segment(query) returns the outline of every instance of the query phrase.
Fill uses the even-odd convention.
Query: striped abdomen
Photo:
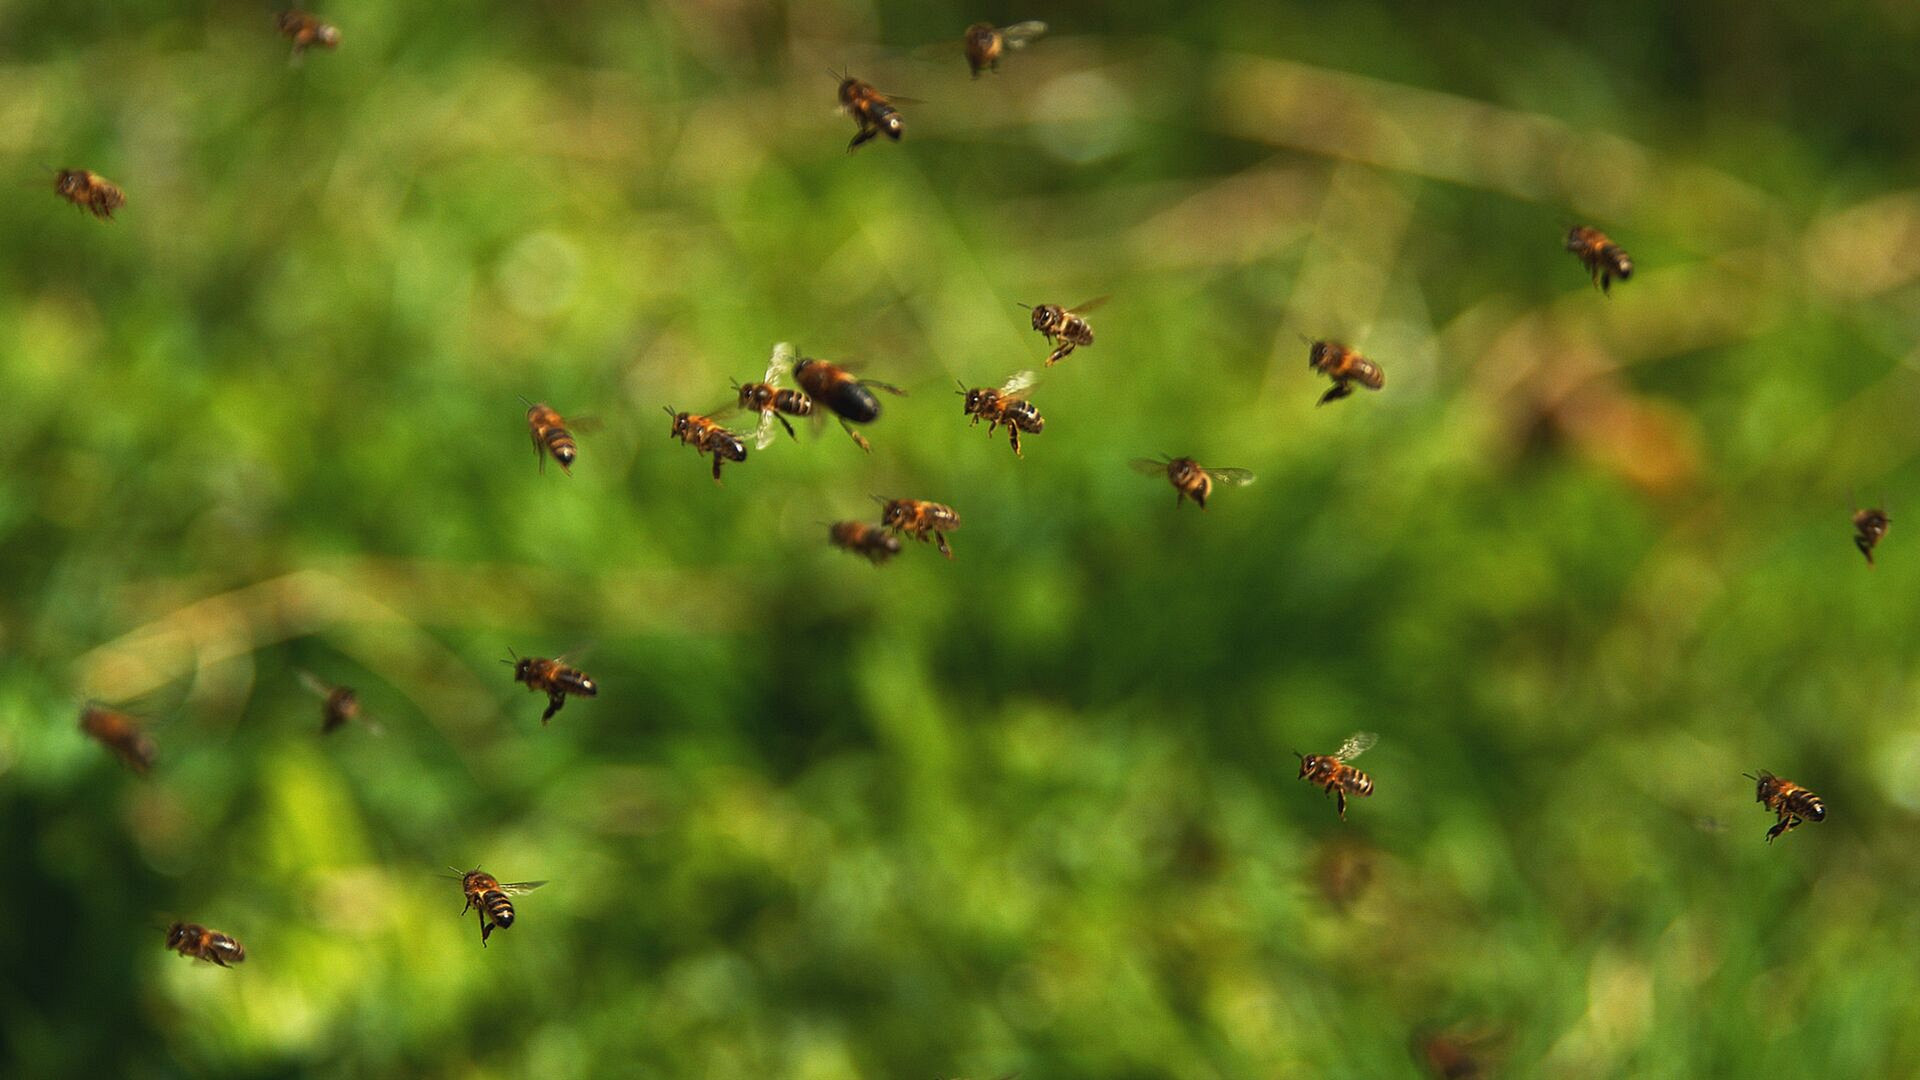
[[[1373,790],[1373,782],[1367,774],[1350,766],[1342,766],[1338,782],[1340,787],[1349,794],[1363,797],[1370,796]]]
[[[1786,812],[1804,819],[1817,822],[1824,819],[1825,811],[1823,802],[1812,791],[1802,788],[1796,788],[1787,794],[1782,803],[1782,809]]]
[[[812,414],[813,402],[809,397],[800,391],[792,389],[779,389],[774,392],[772,399],[772,407],[778,411],[797,416],[807,416]]]
[[[479,899],[479,906],[489,921],[496,927],[502,929],[508,928],[514,923],[515,913],[509,897],[503,892],[495,890],[483,891]]]
[[[1034,434],[1041,433],[1044,427],[1044,420],[1036,406],[1026,400],[1014,400],[1007,404],[1004,410],[1004,422],[1017,426],[1020,430]]]
[[[1090,326],[1085,320],[1077,316],[1067,316],[1058,333],[1059,338],[1079,346],[1090,346],[1094,341],[1094,336]]]

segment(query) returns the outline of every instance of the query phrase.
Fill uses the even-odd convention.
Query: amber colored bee
[[[996,28],[990,23],[974,23],[966,29],[963,40],[971,74],[976,79],[985,70],[997,71],[999,60],[1004,52],[1025,47],[1048,30],[1047,24],[1039,21],[1023,21],[1006,27]]]
[[[1368,848],[1346,841],[1339,841],[1323,845],[1315,859],[1313,868],[1315,880],[1322,897],[1337,911],[1346,912],[1369,886],[1376,872],[1376,854]]]
[[[1023,371],[1014,375],[998,389],[982,388],[966,388],[962,383],[958,392],[964,397],[963,414],[973,417],[971,423],[974,427],[982,420],[988,421],[990,435],[1001,423],[1008,427],[1012,450],[1021,457],[1020,433],[1038,434],[1043,431],[1045,421],[1039,411],[1025,396],[1035,383],[1036,377],[1032,371]]]
[[[245,960],[245,951],[233,937],[210,930],[198,924],[174,922],[166,930],[166,947],[183,955],[225,967]]]
[[[1778,816],[1778,822],[1767,832],[1766,839],[1768,843],[1806,821],[1822,821],[1826,815],[1823,801],[1810,790],[1763,770],[1758,775],[1742,774],[1756,781],[1756,800]]]
[[[665,410],[672,419],[669,435],[695,448],[701,455],[712,453],[712,474],[715,482],[720,483],[723,463],[728,460],[744,463],[748,452],[745,443],[739,435],[723,427],[710,417],[688,412],[676,412],[668,406]]]
[[[454,868],[456,873],[460,873],[466,904],[461,913],[463,917],[469,909],[477,912],[483,948],[493,929],[509,929],[517,919],[509,896],[522,894],[545,885],[546,881],[504,883],[476,868],[463,873]]]
[[[293,55],[297,57],[314,45],[333,50],[339,44],[340,36],[338,28],[307,12],[296,10],[289,10],[278,15],[277,23],[280,34],[293,41]]]
[[[899,537],[887,531],[884,527],[856,521],[841,521],[829,525],[829,541],[835,546],[865,557],[877,566],[901,552],[902,546]]]
[[[127,714],[90,703],[83,707],[79,723],[80,730],[109,749],[125,764],[141,776],[148,776],[157,757],[157,747],[153,740],[141,730],[136,720]]]
[[[1360,732],[1349,737],[1333,755],[1301,755],[1296,750],[1296,756],[1301,758],[1299,777],[1337,796],[1339,817],[1344,821],[1348,794],[1366,798],[1373,793],[1373,783],[1370,777],[1348,763],[1371,747],[1378,740],[1374,733]]]
[[[323,700],[321,711],[322,717],[321,734],[331,734],[349,722],[361,718],[361,708],[357,693],[350,687],[329,685],[309,672],[301,671],[297,673],[304,686]]]
[[[587,697],[597,697],[597,684],[582,672],[568,665],[563,657],[551,659],[515,656],[502,662],[514,665],[514,681],[526,684],[530,691],[546,692],[550,702],[541,717],[543,726],[562,708],[568,695]]]
[[[1200,466],[1193,458],[1169,458],[1157,459],[1138,458],[1130,461],[1130,467],[1143,475],[1154,476],[1164,475],[1176,490],[1176,508],[1182,499],[1193,499],[1203,511],[1216,483],[1231,486],[1244,486],[1254,481],[1256,475],[1249,470],[1237,468],[1208,468]]]
[[[913,499],[879,499],[883,504],[882,525],[901,533],[911,535],[923,542],[931,535],[942,555],[949,559],[955,558],[944,534],[956,530],[961,524],[958,513],[947,505]]]
[[[838,98],[841,108],[855,120],[858,130],[847,147],[849,154],[881,133],[897,143],[904,133],[903,119],[888,96],[882,94],[872,85],[854,77],[835,75],[839,79]],[[911,102],[913,99],[897,98],[900,102]]]
[[[776,419],[791,437],[797,438],[793,427],[784,414],[806,418],[814,414],[814,403],[803,391],[778,386],[781,373],[791,368],[796,358],[793,346],[784,342],[776,345],[768,368],[762,382],[735,383],[738,408],[755,413],[760,417],[755,434],[755,448],[763,450],[774,440],[772,424]]]
[[[800,358],[794,363],[793,373],[802,390],[817,404],[824,405],[835,414],[842,427],[864,451],[871,452],[871,444],[850,425],[872,423],[880,414],[880,403],[872,390],[879,389],[897,396],[905,396],[905,391],[889,384],[857,378],[842,366],[812,358]]]
[[[1075,347],[1090,346],[1095,342],[1092,330],[1084,315],[1096,309],[1110,298],[1103,296],[1068,309],[1057,305],[1045,304],[1030,307],[1032,328],[1054,342],[1056,346],[1045,361],[1046,366],[1052,366],[1074,351]],[[1030,306],[1021,304],[1024,309]]]
[[[1377,364],[1345,345],[1329,341],[1316,341],[1311,344],[1309,362],[1310,369],[1330,377],[1334,385],[1318,400],[1320,405],[1349,396],[1352,392],[1351,384],[1356,382],[1372,390],[1380,390],[1384,385],[1384,374]]]
[[[90,212],[99,219],[112,220],[114,211],[124,205],[126,201],[123,190],[97,174],[83,169],[64,169],[56,171],[55,192],[79,208]]]
[[[1874,564],[1874,550],[1890,529],[1891,517],[1884,511],[1877,508],[1856,510],[1851,519],[1856,532],[1854,542],[1871,568]]]
[[[1600,231],[1588,226],[1573,226],[1568,232],[1565,242],[1566,249],[1574,254],[1589,271],[1594,283],[1610,296],[1610,281],[1615,278],[1625,281],[1631,277],[1633,265],[1628,254]]]
[[[577,455],[577,445],[574,431],[591,432],[597,425],[597,421],[588,417],[577,418],[569,424],[565,417],[545,403],[534,403],[522,397],[521,401],[528,406],[526,419],[540,471],[544,473],[544,462],[550,455],[568,476]]]
[[[1505,1040],[1499,1032],[1490,1028],[1429,1030],[1415,1034],[1412,1043],[1413,1055],[1438,1080],[1475,1080],[1490,1075],[1490,1060],[1498,1056]]]

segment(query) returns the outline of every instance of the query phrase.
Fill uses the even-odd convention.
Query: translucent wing
[[[1139,473],[1150,476],[1164,476],[1167,471],[1167,462],[1145,458],[1134,458],[1129,463],[1130,468]]]
[[[785,342],[780,342],[773,347],[766,381],[772,382],[776,372],[791,371],[793,365],[798,359],[797,349],[792,344]]]
[[[1101,296],[1066,309],[1069,314],[1084,314],[1099,308],[1112,298],[1108,295]]]
[[[1020,49],[1048,31],[1047,23],[1040,21],[1023,21],[1000,29],[999,31],[1006,47],[1010,49]]]
[[[1358,732],[1347,738],[1333,756],[1342,762],[1349,761],[1363,753],[1377,742],[1378,736],[1370,732]]]
[[[776,411],[770,407],[761,413],[759,422],[754,434],[755,449],[765,450],[775,439],[774,427]]]
[[[1251,470],[1236,468],[1224,468],[1220,469],[1208,468],[1206,472],[1216,483],[1232,486],[1244,486],[1252,483],[1257,478]]]
[[[534,890],[549,883],[545,879],[528,882],[499,883],[499,891],[509,895],[519,895]]]
[[[599,417],[592,415],[571,417],[565,419],[565,425],[570,432],[577,434],[588,434],[600,430],[603,425]]]
[[[1001,394],[1009,396],[1017,396],[1022,395],[1028,391],[1035,385],[1037,378],[1036,374],[1030,370],[1025,370],[1017,373],[1010,377],[1000,389]]]
[[[333,687],[324,682],[310,672],[301,669],[297,671],[298,677],[305,688],[321,698],[326,698],[332,693]]]

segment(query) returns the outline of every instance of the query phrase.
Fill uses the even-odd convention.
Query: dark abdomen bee
[[[1373,783],[1370,777],[1348,763],[1377,742],[1377,735],[1361,732],[1350,736],[1333,755],[1296,755],[1302,760],[1298,776],[1336,796],[1339,816],[1344,821],[1348,795],[1367,797],[1373,793]]]
[[[712,454],[712,475],[715,482],[720,483],[722,467],[725,461],[745,462],[747,455],[747,447],[739,435],[723,427],[710,417],[687,412],[676,412],[668,406],[665,410],[672,419],[669,435],[696,449],[701,455]]]
[[[1600,231],[1588,226],[1573,226],[1568,232],[1565,242],[1566,249],[1574,254],[1589,271],[1593,282],[1610,296],[1610,282],[1615,278],[1625,281],[1630,278],[1634,266],[1627,253]]]
[[[1334,385],[1320,398],[1318,405],[1346,397],[1352,393],[1352,382],[1377,391],[1384,387],[1384,374],[1378,365],[1362,356],[1356,351],[1340,343],[1328,341],[1316,341],[1311,344],[1309,362],[1310,369],[1330,377]]]
[[[876,565],[882,564],[900,552],[902,548],[900,539],[882,527],[859,521],[842,521],[829,525],[829,540],[834,546],[863,556]]]
[[[1763,770],[1758,775],[1742,774],[1756,781],[1756,800],[1777,815],[1778,821],[1765,835],[1768,843],[1806,821],[1822,822],[1826,813],[1822,800],[1808,789]]]
[[[849,154],[881,133],[897,143],[904,133],[903,119],[887,96],[882,94],[870,84],[853,77],[835,75],[839,79],[838,98],[842,109],[855,120],[858,131],[847,147]],[[912,99],[900,98],[903,103]]]
[[[881,499],[883,506],[882,524],[886,527],[916,538],[924,543],[931,536],[943,556],[949,559],[954,557],[944,534],[960,527],[960,520],[956,511],[945,505],[917,499]]]
[[[755,448],[763,450],[773,441],[773,423],[777,420],[791,438],[798,438],[786,415],[806,417],[814,414],[814,403],[803,391],[778,386],[781,374],[791,369],[796,356],[792,346],[786,343],[778,343],[775,348],[763,381],[735,385],[738,408],[758,414],[759,422],[755,434]]]
[[[550,702],[541,717],[543,726],[563,707],[567,696],[596,697],[597,684],[582,672],[568,665],[563,657],[551,659],[518,656],[501,662],[514,665],[514,681],[525,684],[530,691],[545,692]]]
[[[462,886],[466,901],[462,916],[469,910],[477,911],[483,947],[493,930],[511,928],[517,916],[509,897],[529,892],[546,884],[545,880],[539,881],[503,883],[476,868],[461,875]]]
[[[1074,351],[1076,347],[1091,346],[1094,341],[1093,332],[1084,315],[1096,309],[1107,301],[1108,297],[1103,296],[1068,309],[1048,303],[1030,307],[1032,328],[1055,343],[1055,347],[1045,361],[1046,366],[1052,366]]]
[[[1044,419],[1037,408],[1025,396],[1037,379],[1032,371],[1024,371],[1016,374],[998,389],[982,388],[967,389],[962,383],[959,392],[964,398],[962,413],[971,417],[974,427],[982,420],[989,421],[989,434],[1001,423],[1008,427],[1011,446],[1017,456],[1022,456],[1020,433],[1039,434],[1044,430]]]
[[[818,405],[823,405],[835,414],[842,427],[864,451],[871,452],[871,444],[850,425],[872,423],[880,415],[880,403],[873,390],[878,389],[897,396],[904,396],[905,392],[889,384],[858,378],[839,365],[812,358],[800,358],[793,364],[793,373],[802,390]],[[776,356],[780,356],[782,347],[789,356],[793,351],[791,345],[776,348]]]

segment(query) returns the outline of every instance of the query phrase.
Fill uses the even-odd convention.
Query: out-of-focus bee
[[[134,718],[124,713],[88,702],[82,709],[79,724],[80,730],[109,749],[125,764],[141,776],[148,776],[157,757],[157,747],[153,740],[141,730]]]
[[[913,103],[915,99],[885,96],[870,84],[856,78],[835,73],[835,77],[839,79],[838,98],[841,108],[855,120],[858,130],[848,146],[849,154],[879,134],[884,134],[893,141],[898,141],[904,133],[904,122],[893,102]]]
[[[1856,534],[1853,540],[1871,568],[1874,564],[1874,550],[1890,529],[1891,517],[1884,511],[1877,508],[1855,510],[1852,521]]]
[[[931,535],[942,555],[949,559],[955,558],[944,534],[960,527],[960,518],[956,511],[945,505],[917,499],[885,499],[875,496],[883,505],[882,524],[886,527],[917,538],[924,543]]]
[[[166,930],[166,947],[183,955],[224,967],[245,960],[245,951],[234,938],[226,934],[216,932],[198,924],[174,922]]]
[[[1352,392],[1352,382],[1377,391],[1384,387],[1384,373],[1377,365],[1346,345],[1329,341],[1316,341],[1311,343],[1309,362],[1310,370],[1326,375],[1332,380],[1333,386],[1318,400],[1320,405],[1349,396]]]
[[[1315,881],[1322,897],[1338,911],[1345,913],[1372,882],[1376,867],[1376,855],[1372,850],[1350,841],[1340,840],[1323,845],[1317,855],[1313,866]]]
[[[1003,52],[1023,48],[1048,30],[1047,24],[1039,21],[1024,21],[999,29],[988,23],[974,23],[967,28],[963,39],[967,58],[972,75],[976,80],[983,70],[996,70]]]
[[[322,734],[330,734],[352,721],[361,719],[361,708],[356,691],[348,687],[330,685],[307,671],[299,671],[298,675],[302,683],[308,690],[321,698]],[[377,730],[374,725],[368,724],[370,729]]]
[[[478,869],[463,872],[451,867],[460,875],[466,904],[461,913],[462,917],[470,910],[477,912],[483,946],[493,930],[510,928],[517,918],[509,897],[526,893],[547,884],[546,880],[504,883]]]
[[[112,220],[114,211],[124,205],[126,201],[123,190],[99,175],[85,169],[61,169],[56,171],[55,188],[56,193],[79,208],[92,213],[96,218]]]
[[[762,382],[735,383],[738,408],[758,414],[759,422],[754,439],[756,449],[764,450],[774,439],[772,424],[776,419],[792,438],[797,438],[793,427],[783,414],[806,418],[814,414],[814,403],[803,391],[778,386],[781,373],[791,369],[797,357],[793,346],[784,342],[776,345]]]
[[[503,662],[514,666],[514,681],[525,684],[530,691],[545,692],[550,702],[541,717],[543,726],[562,708],[568,695],[587,697],[597,697],[597,684],[582,672],[568,665],[564,656],[552,659],[516,656]]]
[[[744,462],[748,452],[745,443],[739,435],[725,428],[708,416],[687,412],[676,412],[668,406],[665,410],[672,419],[669,435],[696,449],[701,455],[712,453],[712,474],[715,482],[720,483],[723,463],[727,461]]]
[[[842,427],[864,451],[871,452],[871,444],[850,425],[872,423],[880,414],[880,403],[872,390],[879,389],[897,396],[905,396],[905,391],[889,384],[857,378],[842,366],[812,358],[801,358],[794,362],[793,373],[802,390],[818,405],[824,405],[835,414]],[[792,346],[784,346],[788,353],[792,352]],[[776,356],[780,355],[780,347],[776,347]]]
[[[1499,1056],[1504,1037],[1496,1029],[1480,1028],[1429,1029],[1415,1034],[1412,1041],[1412,1050],[1417,1061],[1439,1080],[1475,1080],[1490,1075],[1490,1060]]]
[[[1369,776],[1348,763],[1377,742],[1377,734],[1361,732],[1349,737],[1333,755],[1301,755],[1296,750],[1296,756],[1301,758],[1299,777],[1337,797],[1339,817],[1344,821],[1348,794],[1365,798],[1373,793],[1373,782]]]
[[[297,59],[310,47],[317,46],[331,50],[337,47],[340,37],[338,28],[309,13],[298,10],[289,10],[278,15],[277,23],[280,34],[293,41],[293,54]]]
[[[835,546],[865,557],[877,566],[901,552],[902,546],[899,537],[887,531],[884,527],[856,521],[840,521],[829,525],[829,541]]]
[[[1044,430],[1044,419],[1036,407],[1025,396],[1035,383],[1036,377],[1032,371],[1022,371],[1012,376],[999,388],[968,388],[961,384],[958,392],[964,397],[963,413],[972,417],[971,425],[976,426],[982,420],[989,422],[989,434],[1001,423],[1008,427],[1011,446],[1017,456],[1021,456],[1020,433],[1039,434]]]
[[[1018,305],[1030,309],[1032,327],[1056,344],[1046,361],[1046,366],[1052,366],[1074,351],[1075,347],[1090,346],[1095,342],[1093,332],[1084,315],[1104,304],[1110,297],[1103,296],[1069,308],[1048,304],[1034,306]]]
[[[1806,821],[1822,822],[1826,814],[1822,800],[1808,789],[1763,770],[1758,775],[1742,774],[1756,781],[1756,800],[1777,815],[1778,820],[1765,837],[1768,843]]]
[[[1130,467],[1143,475],[1154,476],[1164,475],[1176,490],[1176,508],[1182,499],[1193,499],[1204,512],[1209,497],[1215,485],[1244,486],[1254,481],[1256,475],[1249,470],[1238,468],[1208,468],[1200,466],[1194,459],[1185,457],[1168,459],[1164,457],[1159,459],[1138,458],[1130,461]]]
[[[521,401],[528,406],[526,418],[540,471],[544,473],[544,462],[550,455],[568,476],[577,455],[577,446],[574,431],[591,432],[597,425],[597,421],[589,417],[579,417],[569,423],[560,413],[544,403],[536,403],[522,397]]]
[[[1604,294],[1610,295],[1610,281],[1615,278],[1625,281],[1630,278],[1634,266],[1627,253],[1600,231],[1592,227],[1576,225],[1570,228],[1565,241],[1565,248],[1574,254],[1589,271],[1592,279],[1602,290]]]

